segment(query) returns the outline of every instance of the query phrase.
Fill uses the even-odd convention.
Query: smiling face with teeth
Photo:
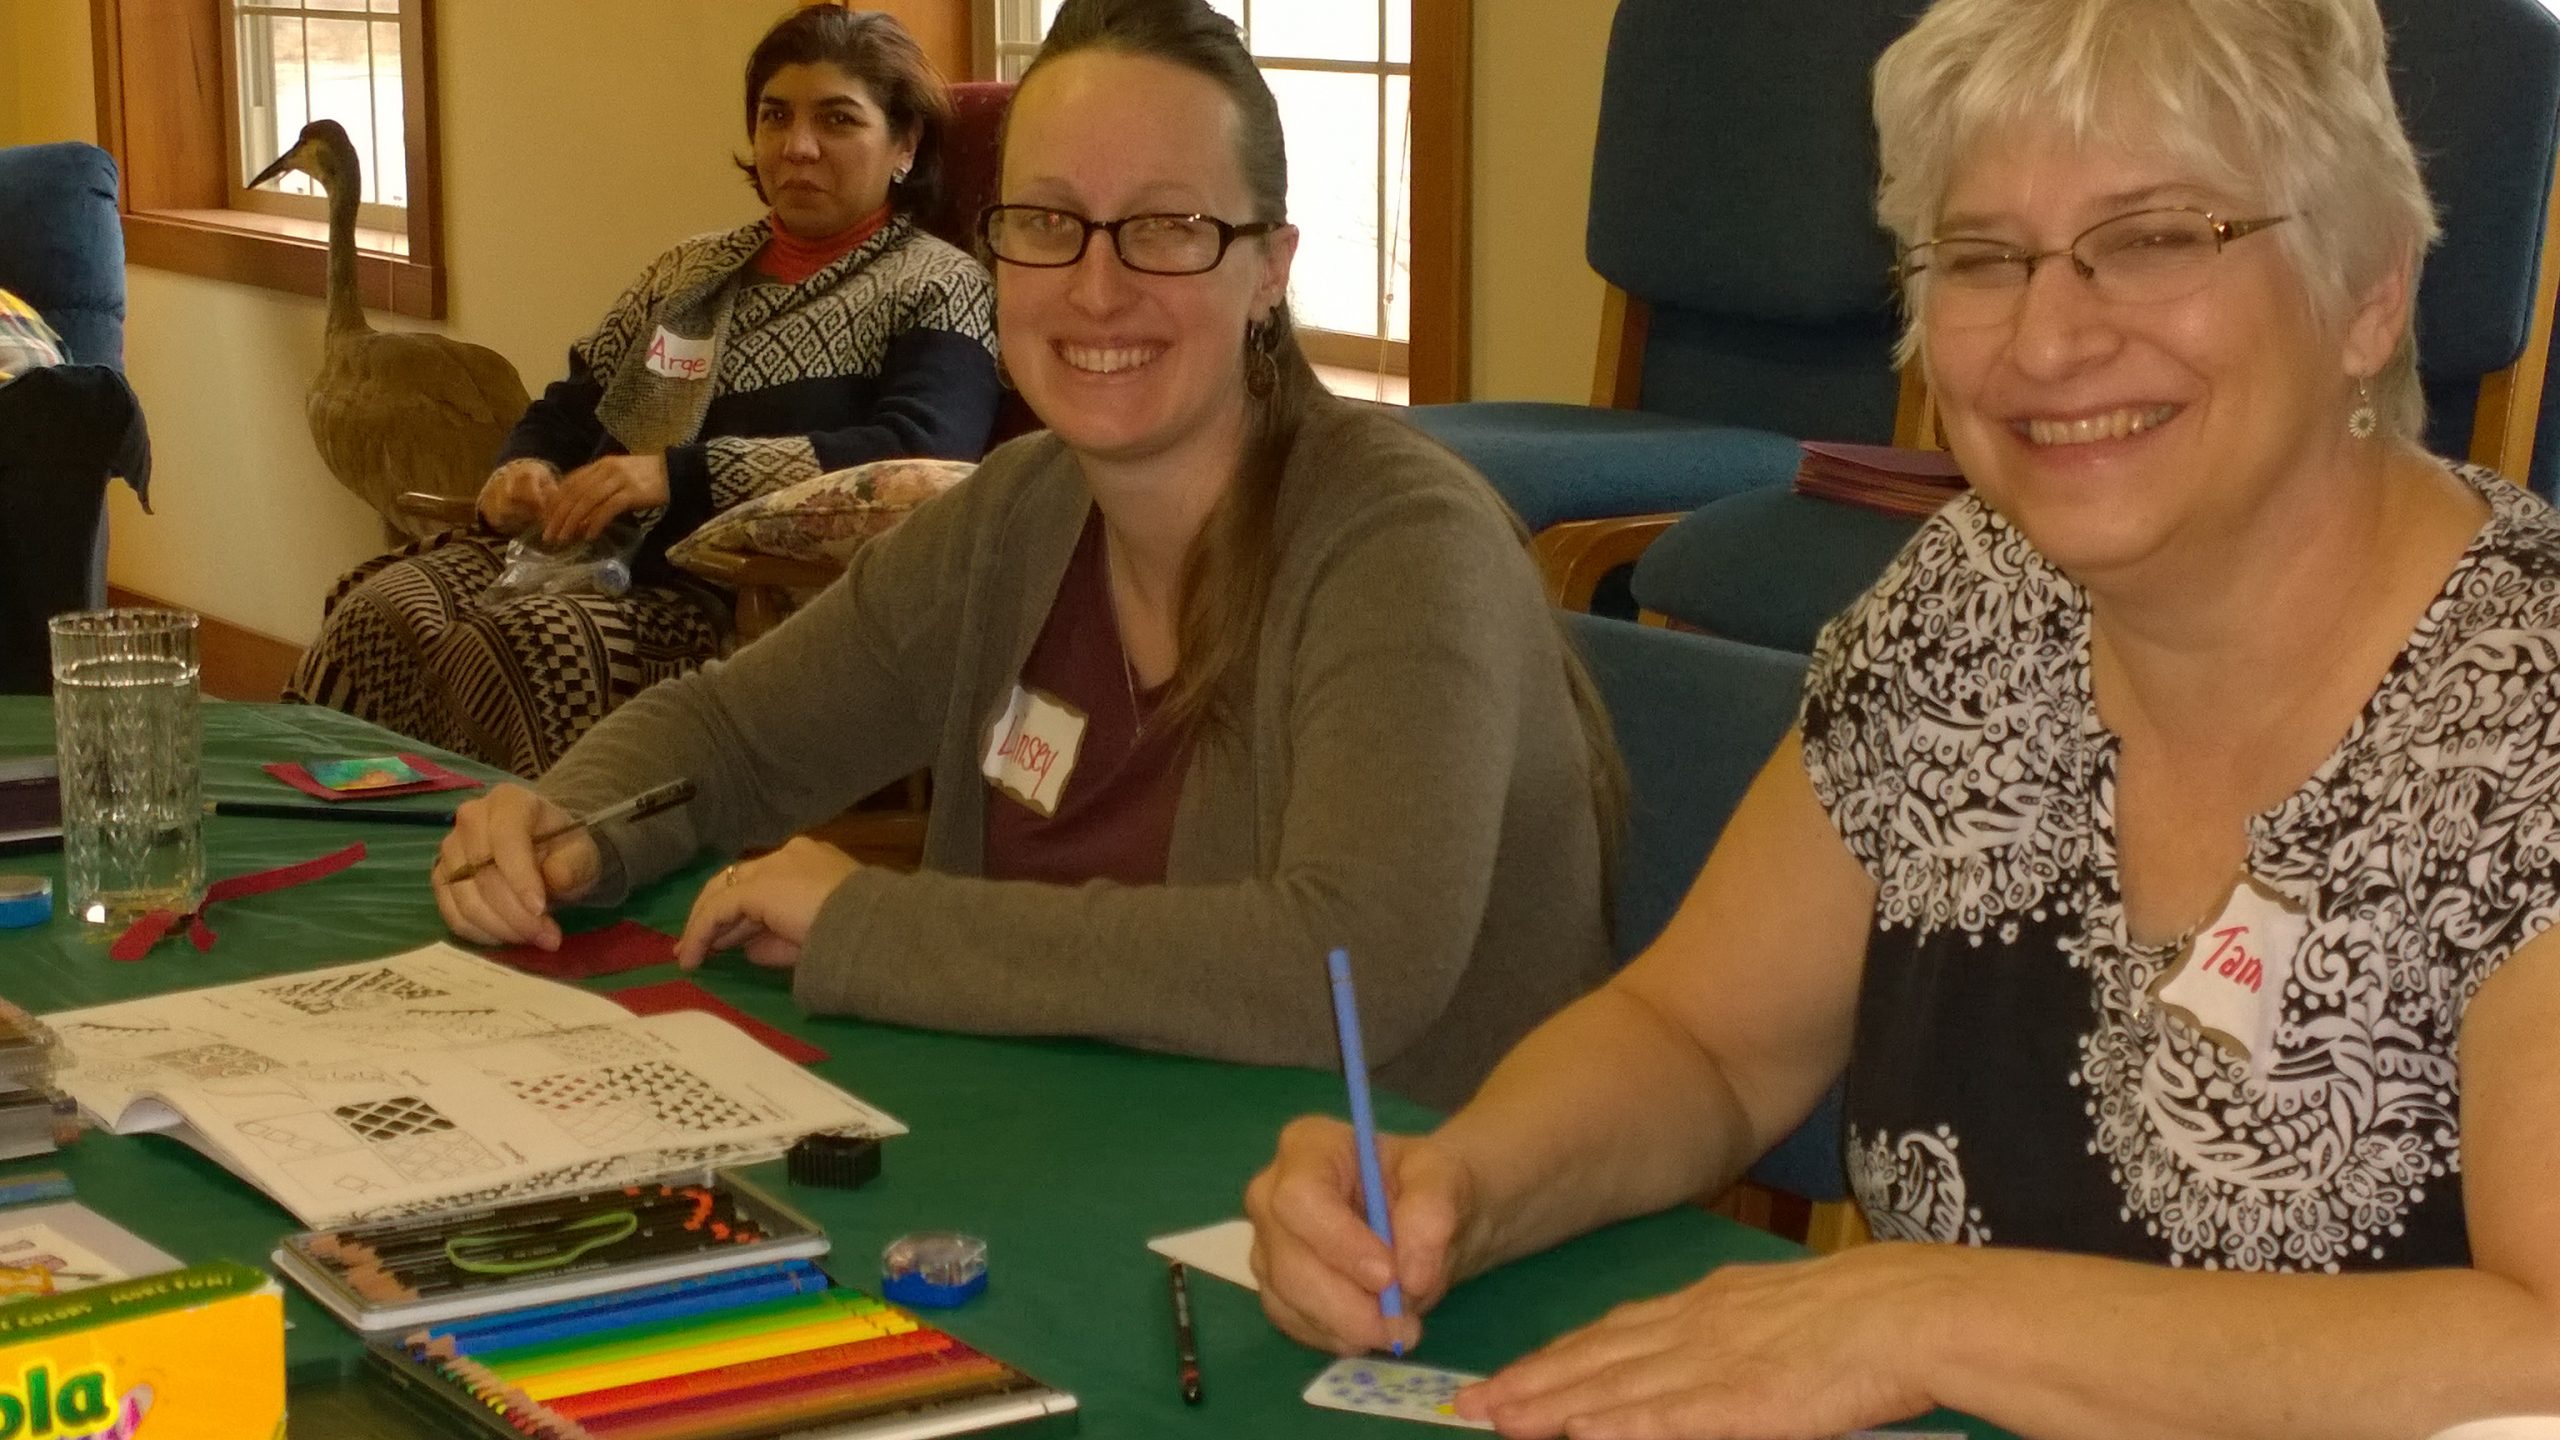
[[[1161,467],[1181,483],[1221,487],[1237,468],[1247,413],[1243,352],[1246,327],[1284,299],[1297,232],[1285,226],[1269,236],[1237,239],[1216,268],[1196,275],[1170,276],[1134,272],[1120,263],[1107,236],[1094,233],[1078,262],[1058,269],[996,264],[999,333],[1007,370],[1037,416],[1093,467]],[[1238,224],[1258,220],[1236,151],[1236,108],[1217,83],[1180,65],[1096,49],[1072,54],[1039,68],[1014,96],[1003,158],[1002,199],[1106,220],[1144,213],[1204,214]]]
[[[2183,299],[2141,306],[2111,304],[2062,256],[2038,264],[2012,318],[2001,324],[1958,326],[1934,317],[1923,280],[1918,313],[1922,356],[1950,443],[1977,492],[2066,573],[2092,587],[2228,561],[2254,543],[2280,543],[2300,505],[2318,507],[2351,456],[2345,418],[2355,402],[2355,379],[2384,365],[2404,314],[2400,296],[2379,291],[2356,308],[2343,328],[2323,326],[2283,246],[2247,238],[2222,249],[2201,289]],[[2162,153],[2015,134],[1987,143],[1954,173],[1937,234],[1992,237],[2031,251],[2056,250],[2099,221],[2153,206],[2193,206],[2224,215],[2256,214],[2257,197],[2231,194],[2198,182]]]

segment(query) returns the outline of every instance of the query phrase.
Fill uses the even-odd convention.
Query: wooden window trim
[[[1402,345],[1412,404],[1467,400],[1471,384],[1471,118],[1472,0],[1411,0],[1409,115],[1413,131],[1413,164],[1409,197],[1412,252],[1408,262],[1408,341]],[[997,78],[1002,57],[994,30],[994,2],[973,6],[975,46],[981,78]],[[1370,356],[1354,363],[1365,369],[1375,365],[1375,340],[1369,340]]]
[[[231,95],[223,67],[220,7],[214,0],[90,0],[99,136],[118,164],[120,209],[129,263],[315,297],[326,295],[326,241],[283,232],[265,216],[228,210]],[[360,248],[356,272],[365,307],[425,319],[443,319],[446,302],[440,231],[440,170],[431,0],[406,0],[402,8],[403,109],[410,193],[405,215],[407,255]],[[149,36],[147,45],[127,44],[129,36]]]

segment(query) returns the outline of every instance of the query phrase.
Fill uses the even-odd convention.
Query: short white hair
[[[1884,54],[1874,72],[1874,115],[1880,138],[1879,216],[1905,248],[1932,239],[1956,171],[1978,146],[2003,134],[2047,132],[2069,141],[2164,149],[2204,182],[2297,220],[2274,229],[2302,282],[2314,318],[2325,327],[2341,330],[2357,301],[2394,267],[2416,262],[2440,231],[2387,81],[2385,32],[2373,0],[1939,0]],[[2424,428],[2424,400],[2416,377],[2413,305],[2410,325],[2371,386],[2374,405],[2390,432],[2414,440]],[[1906,316],[1904,359],[1919,348],[1917,316]]]

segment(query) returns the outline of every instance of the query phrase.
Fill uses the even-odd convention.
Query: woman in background
[[[530,777],[541,773],[603,715],[653,683],[687,672],[720,650],[726,598],[670,567],[664,551],[721,510],[823,472],[898,455],[975,459],[985,446],[998,398],[989,279],[976,261],[915,227],[932,193],[949,103],[942,80],[894,17],[827,5],[802,8],[772,27],[749,58],[744,96],[753,160],[742,167],[769,214],[748,227],[686,241],[659,258],[570,354],[570,371],[528,409],[478,498],[479,528],[436,536],[357,568],[332,593],[322,635],[299,667],[286,698],[320,702]],[[511,536],[564,546],[608,535],[635,546],[629,592],[487,596]]]
[[[1083,1035],[1236,1061],[1327,1066],[1336,1053],[1323,956],[1349,949],[1382,1082],[1424,1100],[1455,1102],[1509,1043],[1604,972],[1607,736],[1510,514],[1476,474],[1391,414],[1328,396],[1294,340],[1285,295],[1295,244],[1278,107],[1232,24],[1199,0],[1068,0],[1012,102],[998,204],[983,218],[1009,372],[1049,431],[1002,447],[970,478],[858,553],[840,584],[731,660],[646,694],[601,725],[530,792],[504,788],[460,811],[438,872],[495,857],[472,881],[435,883],[447,922],[467,940],[556,943],[555,902],[605,902],[696,857],[772,845],[920,764],[933,767],[933,807],[921,872],[898,875],[805,839],[725,869],[699,896],[679,949],[687,964],[732,945],[760,963],[795,967],[794,992],[809,1008],[963,1031]],[[674,813],[533,853],[535,830],[675,775],[696,779],[702,796]]]

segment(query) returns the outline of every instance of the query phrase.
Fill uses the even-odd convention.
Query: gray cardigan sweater
[[[1191,750],[1162,886],[996,882],[981,876],[988,732],[1046,618],[1092,502],[1074,457],[1046,431],[1002,447],[970,478],[858,553],[842,580],[735,658],[651,689],[603,720],[539,784],[574,812],[679,774],[695,778],[701,798],[664,816],[605,832],[602,903],[697,856],[771,845],[927,763],[935,780],[922,871],[857,870],[822,906],[794,979],[803,1005],[903,1024],[993,1033],[1079,1035],[1232,1061],[1332,1067],[1337,1050],[1322,957],[1337,945],[1353,957],[1369,1051],[1382,1083],[1429,1104],[1455,1106],[1526,1030],[1597,981],[1609,967],[1599,830],[1587,748],[1569,693],[1565,645],[1509,514],[1463,462],[1389,415],[1327,399],[1302,424],[1276,505],[1277,568],[1250,671],[1229,694],[1242,725],[1204,730]]]

